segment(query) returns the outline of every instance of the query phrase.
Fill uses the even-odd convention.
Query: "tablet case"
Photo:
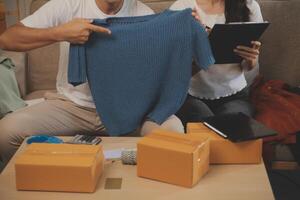
[[[234,50],[238,45],[251,46],[251,41],[258,41],[261,36],[270,24],[269,22],[256,23],[250,22],[243,22],[241,23],[215,24],[209,36],[210,41],[212,50],[217,64],[241,63],[242,58],[235,53]]]
[[[253,140],[270,136],[274,136],[277,135],[277,132],[265,126],[259,122],[248,116],[240,112],[238,113],[234,113],[226,114],[205,118],[203,123],[208,127],[213,130],[219,135],[232,141],[233,142],[239,142]]]

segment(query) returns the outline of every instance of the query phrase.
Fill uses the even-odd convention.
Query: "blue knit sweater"
[[[137,17],[111,18],[100,20],[94,20],[94,24],[109,28],[113,35],[106,35],[94,32],[87,43],[83,45],[71,45],[69,61],[68,81],[75,86],[88,80],[98,113],[108,133],[113,137],[131,132],[140,126],[143,121],[150,120],[160,124],[179,110],[186,97],[192,72],[191,73],[192,60],[194,59],[202,69],[207,69],[214,61],[206,32],[191,15],[191,8],[183,11],[166,11],[159,14]]]

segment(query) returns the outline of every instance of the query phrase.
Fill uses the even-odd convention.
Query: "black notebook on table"
[[[270,136],[274,136],[277,135],[277,132],[265,126],[259,122],[248,116],[242,113],[230,113],[232,114],[227,114],[209,117],[203,120],[204,125],[205,125],[216,132],[219,135],[234,142],[239,142],[253,140]]]
[[[243,22],[241,23],[215,24],[209,36],[209,38],[213,54],[217,64],[241,63],[242,58],[233,51],[238,45],[242,45],[252,47],[251,41],[258,41],[261,36],[270,24],[269,22],[253,23],[255,22]]]

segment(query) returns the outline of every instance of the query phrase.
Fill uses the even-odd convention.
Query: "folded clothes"
[[[11,59],[10,59],[6,57],[0,57],[0,110],[0,119],[6,115],[6,114],[14,111],[18,109],[26,106],[26,103],[21,99],[15,75],[14,68],[15,67]]]

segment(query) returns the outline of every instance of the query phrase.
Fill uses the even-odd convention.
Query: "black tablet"
[[[210,117],[203,120],[203,123],[208,127],[213,130],[218,134],[223,137],[232,141],[233,142],[239,142],[257,139],[277,135],[277,132],[265,126],[259,122],[250,117],[242,113],[230,113],[232,114],[227,114]]]
[[[209,38],[213,54],[217,64],[241,63],[242,58],[233,51],[238,45],[251,46],[251,41],[258,41],[261,36],[270,24],[269,22],[256,23],[252,22],[245,22],[241,23],[216,24],[215,24],[209,36]]]

